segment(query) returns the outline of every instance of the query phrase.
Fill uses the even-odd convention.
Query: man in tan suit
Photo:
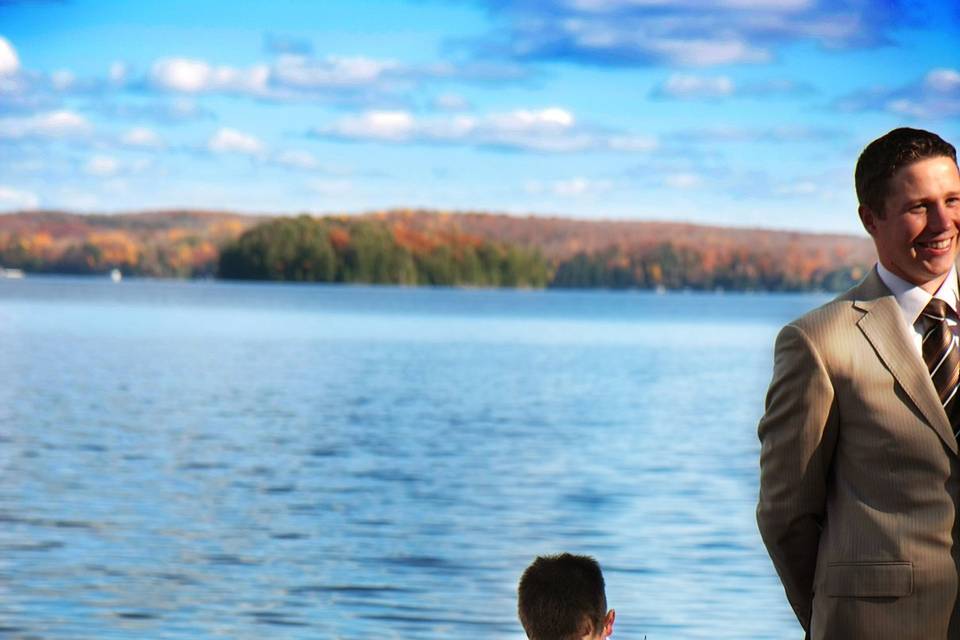
[[[960,568],[960,458],[956,434],[960,426],[960,352],[957,348],[958,279],[955,264],[960,244],[960,180],[954,147],[930,132],[898,128],[866,146],[858,161],[855,174],[860,219],[876,245],[879,263],[864,280],[840,297],[785,326],[776,340],[774,370],[759,431],[761,445],[758,520],[760,531],[793,608],[808,638],[839,640],[901,640],[960,639],[958,572]]]

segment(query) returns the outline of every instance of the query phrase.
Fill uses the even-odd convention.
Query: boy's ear
[[[604,621],[604,625],[603,632],[600,638],[607,638],[613,634],[613,630],[616,614],[614,609],[612,609],[608,612]]]
[[[592,621],[589,616],[584,615],[578,630],[580,639],[590,640],[596,637],[596,630]]]

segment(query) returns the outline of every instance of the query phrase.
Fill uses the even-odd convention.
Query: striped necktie
[[[960,400],[957,395],[960,378],[960,357],[952,329],[947,322],[947,317],[957,322],[957,314],[942,300],[933,297],[921,314],[928,319],[930,325],[923,336],[922,355],[932,379],[933,383],[956,435],[960,424],[960,411],[955,410]]]

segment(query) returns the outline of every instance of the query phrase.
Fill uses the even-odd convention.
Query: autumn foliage
[[[94,274],[117,268],[126,274],[159,277],[220,277],[306,281],[519,286],[792,290],[843,288],[860,277],[875,259],[870,240],[851,236],[713,227],[663,222],[577,220],[564,218],[526,217],[482,213],[394,210],[361,215],[281,218],[214,212],[177,211],[108,215],[79,215],[61,212],[37,212],[0,215],[0,265],[35,272]]]
[[[295,218],[279,218],[253,227],[222,249],[219,273],[222,278],[245,279],[415,285],[454,285],[543,287],[549,283],[550,268],[536,248],[521,248],[485,240],[457,232],[426,232],[378,219],[334,218],[315,219],[305,215]]]

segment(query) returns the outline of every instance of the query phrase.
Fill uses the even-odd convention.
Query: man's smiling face
[[[898,276],[933,293],[939,288],[957,258],[960,227],[960,170],[951,158],[941,156],[923,159],[901,168],[890,179],[882,212],[875,212],[866,206],[861,206],[860,215],[865,227],[873,238],[881,264]]]

